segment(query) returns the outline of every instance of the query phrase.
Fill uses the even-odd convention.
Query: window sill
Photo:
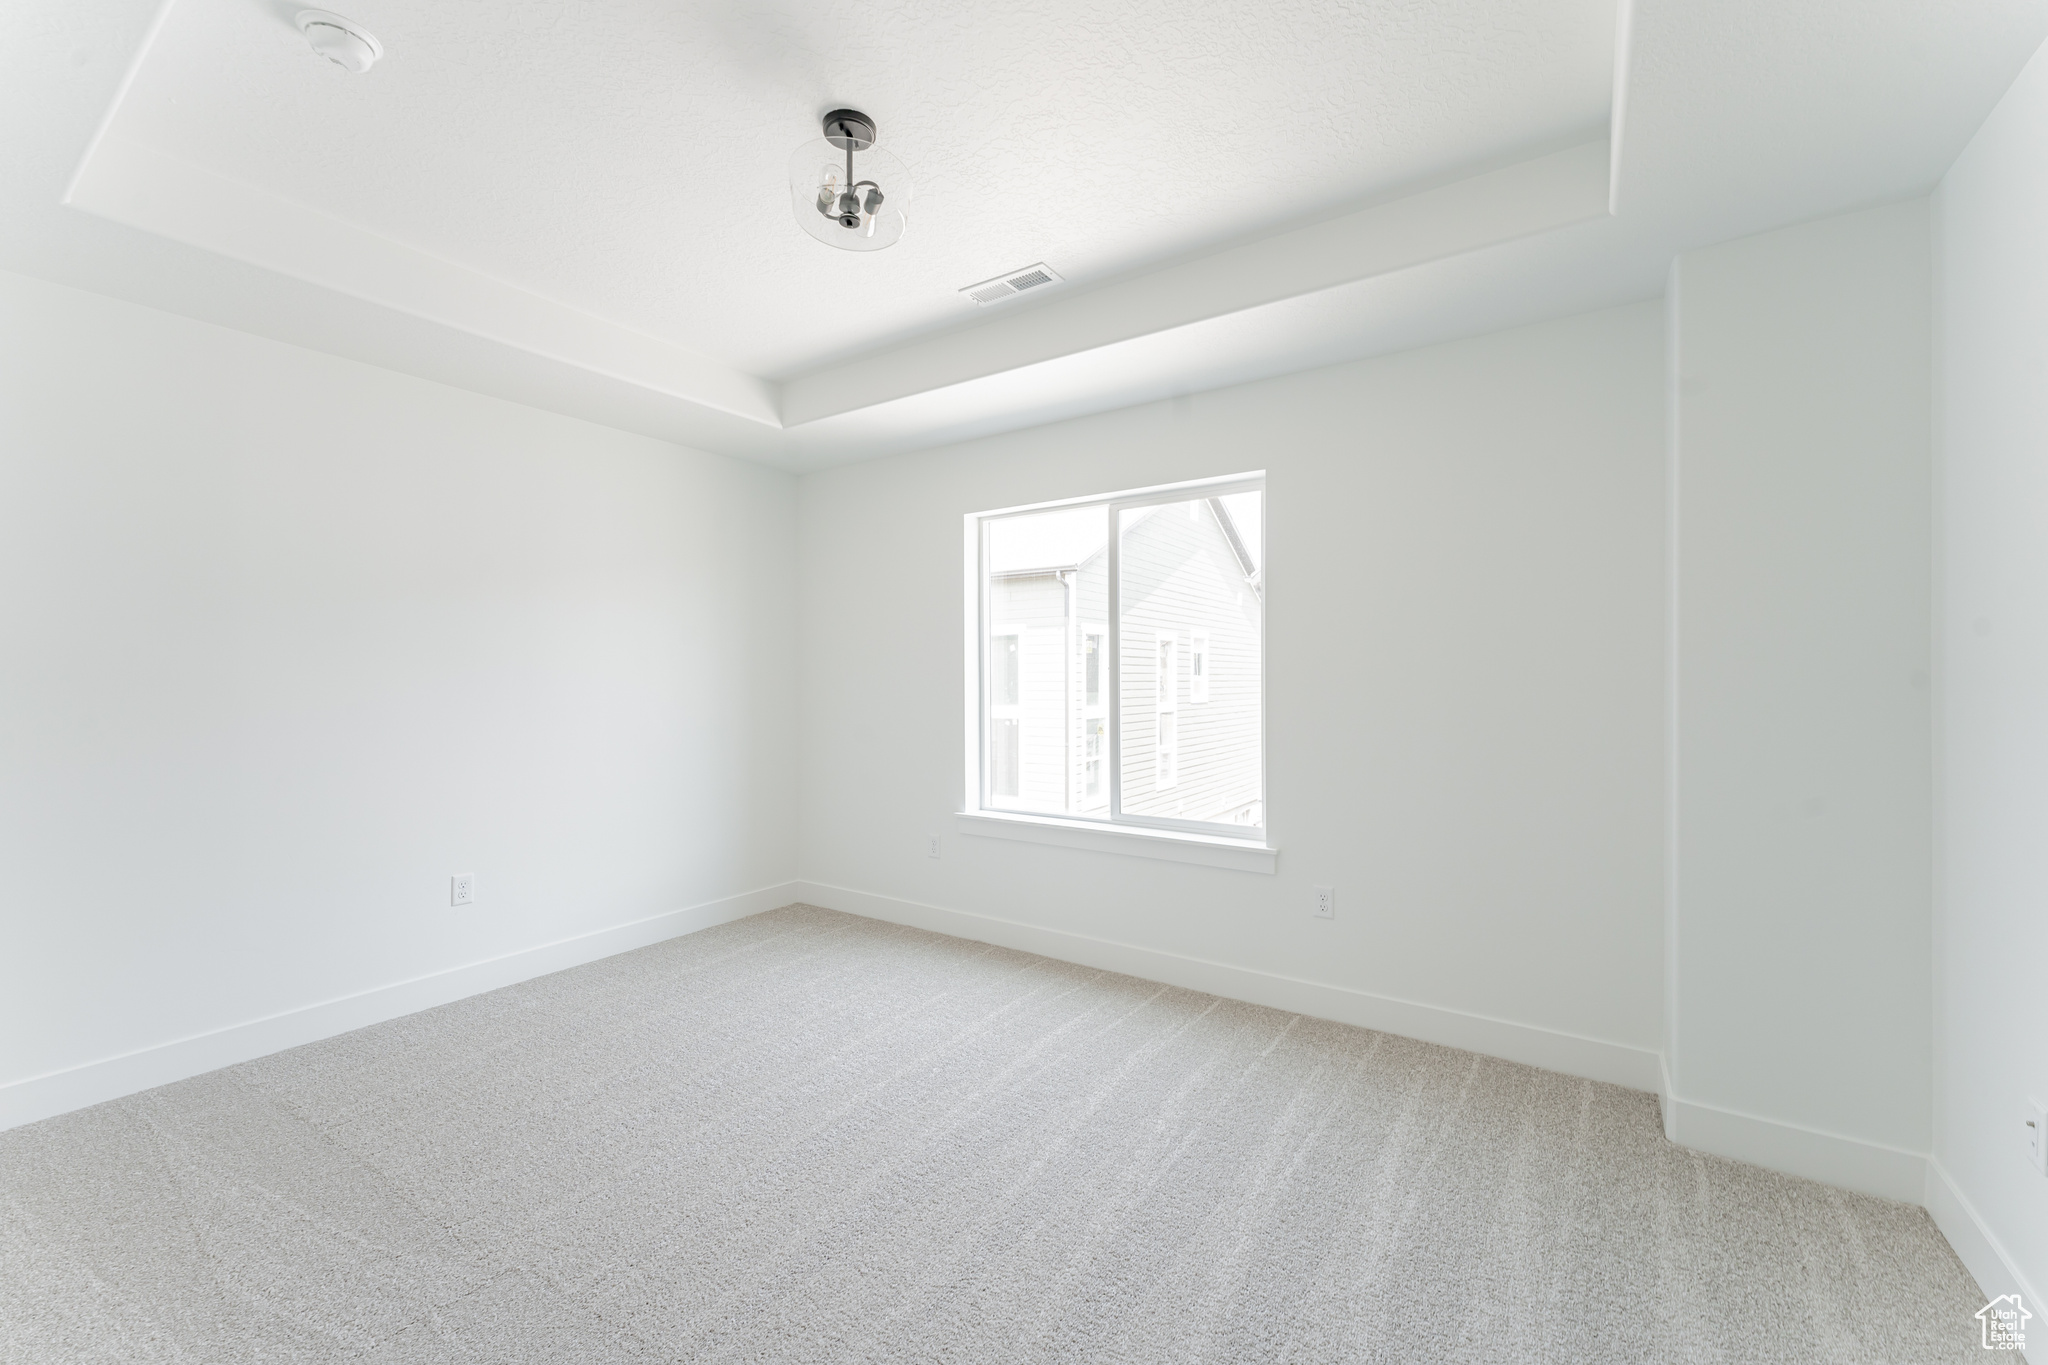
[[[956,814],[957,830],[963,834],[1142,857],[1272,875],[1277,869],[1277,849],[1254,841],[1177,832],[1105,826],[1092,823],[1037,816],[980,812]]]

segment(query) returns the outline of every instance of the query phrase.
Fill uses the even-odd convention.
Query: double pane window
[[[1263,832],[1264,478],[1253,475],[1048,506],[987,513],[968,519],[979,582],[971,629],[977,642],[978,749],[973,776],[981,809],[1255,837]]]

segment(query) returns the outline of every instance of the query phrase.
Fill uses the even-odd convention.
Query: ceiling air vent
[[[965,288],[959,291],[979,304],[988,305],[1030,290],[1062,281],[1062,277],[1048,265],[1037,263],[984,282]]]

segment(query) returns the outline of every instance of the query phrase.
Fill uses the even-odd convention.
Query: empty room
[[[444,0],[8,0],[0,29],[0,1362],[557,1362],[1868,1365],[2048,1356],[2048,710],[2048,0],[1027,0],[1005,7],[946,0]]]

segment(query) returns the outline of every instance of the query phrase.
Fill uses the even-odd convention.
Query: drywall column
[[[1939,506],[1937,647],[1939,779],[1934,1169],[1929,1184],[1929,1208],[1989,1296],[2021,1291],[2036,1315],[2046,1313],[2037,1291],[2048,1290],[2048,1174],[2029,1164],[2024,1121],[2028,1101],[2048,1103],[2048,839],[2048,567],[2048,391],[2048,264],[2040,245],[2048,236],[2048,58],[2037,55],[1950,171],[1936,195]],[[2048,1316],[2034,1318],[2036,1355]]]
[[[1669,1008],[1667,1132],[1686,1144],[1893,1198],[1920,1199],[1930,1138],[1931,726],[1930,703],[1930,281],[1928,204],[1920,200],[1819,221],[1687,254],[1672,278],[1673,694],[1670,736],[1675,814],[1667,926]]]

